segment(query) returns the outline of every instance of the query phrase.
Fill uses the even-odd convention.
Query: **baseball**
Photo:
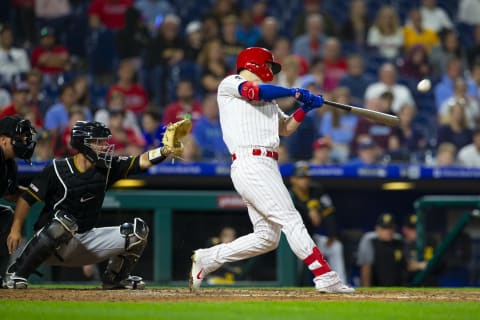
[[[429,91],[431,87],[431,83],[429,79],[424,79],[419,82],[418,82],[417,86],[417,90],[421,92],[425,92]]]

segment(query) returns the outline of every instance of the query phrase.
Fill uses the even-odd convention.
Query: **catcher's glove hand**
[[[185,137],[190,131],[192,127],[191,119],[185,119],[177,122],[168,124],[162,138],[163,147],[162,148],[162,152],[168,153],[165,155],[172,155],[175,157],[181,157],[184,147],[181,139]]]

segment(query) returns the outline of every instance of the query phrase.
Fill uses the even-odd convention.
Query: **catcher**
[[[95,228],[101,209],[106,190],[118,180],[145,170],[171,156],[177,157],[181,155],[183,147],[180,139],[191,130],[191,121],[186,119],[167,126],[162,140],[163,146],[146,152],[138,156],[122,157],[114,156],[114,145],[108,142],[112,132],[101,122],[77,121],[71,131],[71,146],[80,152],[74,156],[63,159],[55,159],[51,165],[47,166],[39,176],[35,178],[18,200],[11,229],[7,239],[7,246],[10,253],[16,251],[20,243],[22,226],[32,205],[37,202],[44,202],[45,205],[34,227],[35,235],[27,244],[22,253],[7,270],[7,288],[27,289],[29,276],[41,263],[71,267],[97,263],[110,259],[102,278],[102,289],[143,289],[145,285],[141,277],[130,275],[146,246],[149,229],[142,219],[136,218],[119,226]]]

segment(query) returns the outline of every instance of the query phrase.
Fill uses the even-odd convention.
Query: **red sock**
[[[331,271],[331,269],[328,263],[318,248],[319,247],[314,247],[311,254],[306,258],[305,257],[304,262],[312,272],[313,273],[315,277],[320,276],[326,273]]]

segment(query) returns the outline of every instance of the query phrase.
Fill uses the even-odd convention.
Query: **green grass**
[[[112,319],[185,319],[192,320],[197,319],[220,320],[241,319],[283,319],[293,320],[316,319],[346,319],[350,320],[369,319],[441,320],[446,319],[472,319],[479,315],[480,304],[467,302],[456,303],[412,302],[342,301],[310,302],[312,301],[294,302],[169,302],[154,303],[136,302],[121,303],[117,302],[72,302],[18,301],[0,300],[0,319],[11,320],[46,319],[50,320],[59,319],[69,320]]]

